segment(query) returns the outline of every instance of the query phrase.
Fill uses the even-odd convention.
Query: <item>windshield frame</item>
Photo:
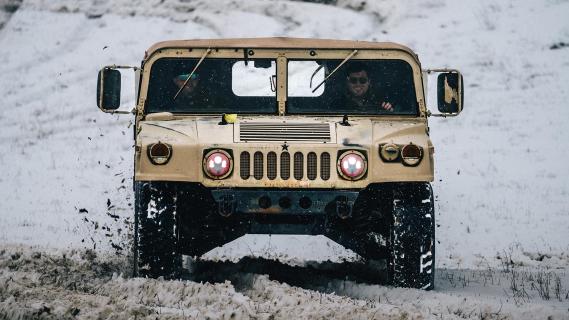
[[[288,73],[286,69],[289,60],[342,60],[357,48],[335,49],[307,49],[241,48],[213,48],[205,59],[241,59],[245,58],[254,59],[272,59],[277,60],[276,71],[277,76],[275,105],[279,106],[282,101],[283,105],[288,98],[287,86],[288,78]],[[394,116],[411,118],[426,117],[427,113],[424,97],[423,78],[420,64],[415,56],[404,50],[388,48],[390,49],[358,49],[357,54],[349,60],[379,60],[384,59],[405,61],[411,66],[414,88],[418,109],[418,114],[348,114],[356,117],[360,116],[367,117],[383,117]],[[147,114],[145,104],[148,94],[150,74],[153,64],[161,58],[190,58],[199,59],[208,48],[165,48],[154,52],[143,61],[138,109],[140,114]],[[346,113],[291,113],[286,108],[283,115],[318,115],[341,116]],[[245,115],[277,115],[280,107],[275,107],[275,113],[263,113],[259,112],[245,113],[239,113]],[[203,112],[199,113],[175,113],[177,114],[202,115],[221,114],[218,112]],[[278,60],[285,62],[279,64]]]

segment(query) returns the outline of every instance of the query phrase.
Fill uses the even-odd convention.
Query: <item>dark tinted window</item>
[[[315,89],[343,60],[332,60],[318,61],[289,61],[288,106],[288,113],[349,114],[395,114],[414,115],[418,114],[418,107],[413,79],[413,74],[411,66],[403,60],[352,60],[341,66],[319,89]],[[385,103],[389,103],[391,108],[381,106]]]
[[[255,60],[251,59],[246,62],[238,59],[207,59],[202,62],[192,77],[183,85],[200,59],[176,58],[163,58],[156,61],[152,66],[146,105],[146,112],[149,113],[166,111],[176,113],[277,113],[275,88],[271,85],[272,75],[276,75],[276,65],[274,60]],[[175,99],[174,98],[182,86],[183,88]]]

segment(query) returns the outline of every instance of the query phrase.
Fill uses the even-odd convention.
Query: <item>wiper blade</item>
[[[321,64],[312,74],[310,80],[310,88],[312,88],[313,79],[316,75],[318,72],[319,71],[324,67],[324,64]]]
[[[175,101],[178,96],[181,92],[186,86],[189,81],[192,77],[193,75],[204,60],[208,54],[212,51],[211,48],[208,48],[204,54],[202,56],[196,65],[191,72],[188,77],[180,88],[177,92],[173,98],[173,101]]]
[[[356,54],[357,54],[358,50],[356,49],[346,57],[330,74],[317,86],[312,90],[312,94],[313,93],[330,78],[336,71],[340,68]]]

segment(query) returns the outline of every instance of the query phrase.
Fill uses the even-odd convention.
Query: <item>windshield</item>
[[[351,60],[337,70],[321,87],[317,87],[343,60],[317,60],[311,61],[288,61],[288,89],[287,112],[295,114],[327,114],[404,115],[418,115],[418,107],[414,85],[412,68],[408,63],[402,60]]]
[[[146,106],[146,113],[161,112],[188,113],[277,113],[275,86],[276,64],[274,60],[264,59],[204,59],[192,75],[193,71],[200,59],[188,58],[162,58],[153,63],[151,70]]]

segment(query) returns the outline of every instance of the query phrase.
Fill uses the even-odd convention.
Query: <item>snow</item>
[[[436,151],[435,210],[437,225],[437,290],[430,292],[365,285],[331,279],[299,287],[277,282],[262,275],[238,274],[230,282],[212,285],[181,281],[161,281],[104,275],[86,275],[102,293],[78,294],[59,284],[44,287],[38,277],[49,273],[40,264],[24,263],[13,271],[2,253],[1,284],[11,277],[25,283],[16,289],[0,285],[0,314],[14,319],[50,305],[52,315],[66,314],[65,298],[72,295],[82,310],[92,303],[92,311],[104,318],[124,318],[141,311],[139,319],[155,313],[217,318],[230,317],[284,317],[288,311],[300,317],[371,318],[375,317],[414,318],[548,318],[569,318],[568,298],[544,300],[530,284],[541,272],[551,272],[559,278],[566,293],[568,288],[569,242],[569,168],[564,161],[569,156],[567,122],[569,115],[569,47],[558,44],[569,44],[569,2],[564,0],[472,2],[443,0],[420,1],[368,1],[338,0],[336,6],[287,1],[183,1],[26,0],[13,14],[0,9],[0,128],[0,163],[4,171],[0,179],[0,250],[20,250],[25,257],[39,251],[43,255],[95,249],[103,254],[127,251],[132,221],[132,117],[103,115],[95,106],[96,71],[105,64],[138,65],[147,47],[161,40],[218,37],[288,36],[393,41],[407,45],[418,53],[424,67],[456,67],[463,72],[466,86],[465,111],[457,118],[430,118],[431,135]],[[205,255],[208,260],[237,261],[245,256],[262,257],[298,266],[314,261],[354,261],[358,257],[324,237],[248,235]],[[511,287],[514,271],[521,272],[529,297],[513,296]],[[183,295],[186,286],[204,291],[203,295]],[[158,291],[167,302],[146,301]],[[62,291],[52,299],[47,299],[49,288]],[[28,300],[18,299],[15,293],[31,293]],[[208,298],[226,303],[209,304]],[[137,302],[127,307],[123,300]],[[29,289],[34,282],[39,288]]]

